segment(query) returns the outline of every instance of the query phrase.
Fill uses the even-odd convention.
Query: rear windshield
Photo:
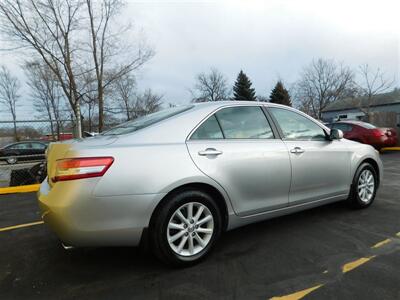
[[[377,128],[377,127],[369,123],[361,122],[357,125],[359,125],[365,128],[369,129],[373,129]]]
[[[177,107],[169,108],[135,119],[135,120],[127,122],[110,129],[101,134],[103,135],[119,135],[124,134],[131,133],[149,126],[171,117],[172,117],[188,110],[194,107],[193,105],[187,106],[181,106]]]

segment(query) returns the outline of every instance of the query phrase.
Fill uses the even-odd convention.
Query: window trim
[[[312,142],[323,142],[330,141],[329,138],[329,131],[318,123],[316,122],[309,116],[307,114],[296,111],[296,110],[278,106],[265,106],[265,108],[276,126],[279,133],[280,137],[283,141],[291,141]],[[299,115],[304,117],[310,121],[318,126],[323,131],[325,135],[325,139],[323,140],[317,140],[297,139],[291,139],[285,138],[285,137],[279,123],[273,114],[270,110],[271,108],[280,109],[292,112]]]
[[[265,111],[265,106],[261,104],[254,104],[248,103],[250,104],[230,104],[219,107],[211,112],[196,125],[191,131],[186,139],[186,142],[216,141],[268,141],[273,140],[280,139],[280,135],[275,126],[274,122],[270,119],[269,115]],[[220,122],[215,114],[220,110],[228,108],[234,107],[259,107],[271,129],[274,138],[268,138],[270,139],[264,138],[226,138],[221,126]],[[217,120],[218,124],[224,138],[218,139],[196,139],[192,140],[191,138],[195,131],[205,122],[214,115]]]

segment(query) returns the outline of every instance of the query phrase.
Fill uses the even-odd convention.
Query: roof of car
[[[200,107],[219,107],[229,105],[260,105],[278,107],[289,107],[284,105],[261,101],[254,101],[234,100],[223,100],[223,101],[203,102],[197,103],[193,103],[195,106]]]

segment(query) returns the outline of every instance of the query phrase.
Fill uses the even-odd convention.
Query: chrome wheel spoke
[[[188,236],[184,236],[179,244],[177,248],[177,251],[179,254],[182,250],[188,239]]]
[[[199,227],[197,230],[198,233],[203,233],[210,234],[214,231],[210,228],[203,228]]]
[[[191,234],[189,237],[189,253],[192,255],[194,252],[194,246],[193,237]]]
[[[197,222],[196,225],[200,226],[205,223],[212,219],[212,216],[210,215],[207,216]]]
[[[196,241],[200,244],[201,247],[202,245],[203,249],[206,245],[203,239],[197,234],[195,236]]]
[[[184,230],[184,224],[179,224],[170,222],[168,225],[169,230],[170,229],[183,230]]]
[[[185,231],[183,230],[181,231],[180,231],[171,237],[170,236],[169,242],[172,243],[176,241],[178,239],[182,237],[185,233]]]

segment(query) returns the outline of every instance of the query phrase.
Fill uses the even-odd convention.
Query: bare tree
[[[45,115],[50,121],[50,126],[52,137],[58,140],[60,137],[60,130],[62,126],[61,122],[62,108],[62,92],[60,89],[58,81],[55,77],[54,74],[47,65],[41,63],[41,61],[33,61],[25,63],[25,69],[28,79],[28,85],[31,90],[31,96],[34,101],[34,108],[40,113]],[[54,127],[54,122],[56,126]]]
[[[122,112],[126,115],[126,120],[128,121],[132,119],[132,109],[134,105],[135,96],[136,82],[135,78],[131,74],[126,74],[114,83],[115,88],[116,104],[120,107]]]
[[[14,137],[17,142],[18,140],[18,136],[16,124],[16,103],[19,98],[18,91],[20,87],[20,84],[17,78],[13,76],[5,66],[1,66],[0,71],[0,104],[3,104],[6,108],[12,115],[14,131]]]
[[[117,0],[102,0],[94,4],[89,0],[1,0],[0,8],[1,31],[7,36],[9,41],[28,50],[32,54],[40,57],[54,74],[74,113],[78,138],[82,133],[80,103],[85,94],[93,91],[85,88],[83,77],[88,73],[93,73],[96,80],[97,96],[99,100],[99,124],[102,128],[103,120],[104,92],[106,87],[121,76],[139,67],[153,55],[152,51],[141,42],[134,48],[122,43],[124,27],[120,30],[117,26],[111,26],[113,20],[118,13],[122,3]]]
[[[332,60],[327,60],[319,59],[317,60],[313,60],[311,64],[304,69],[301,75],[301,79],[296,83],[295,96],[297,98],[298,106],[315,117],[321,119],[323,109],[333,102],[344,97],[353,84],[354,73],[349,68],[337,63]]]
[[[364,64],[359,67],[359,72],[361,76],[361,80],[357,85],[359,89],[359,94],[364,97],[365,101],[360,100],[358,104],[361,111],[369,118],[371,104],[375,95],[386,92],[392,88],[394,84],[395,80],[394,79],[390,80],[385,75],[379,68],[375,69],[371,69],[368,64]]]
[[[134,104],[131,113],[132,119],[146,115],[157,111],[161,109],[163,95],[156,94],[150,89],[146,89],[143,93],[140,94],[136,94]]]
[[[215,68],[211,68],[210,73],[199,73],[195,78],[196,82],[191,92],[193,96],[192,102],[220,101],[229,99],[230,92],[228,86],[226,77],[219,71]]]
[[[97,84],[97,88],[99,124],[99,131],[101,132],[103,128],[104,102],[104,89],[118,79],[138,68],[150,59],[154,54],[152,49],[141,44],[137,52],[127,51],[121,43],[121,35],[126,28],[118,28],[115,32],[111,28],[111,21],[118,15],[122,5],[121,0],[103,0],[96,4],[90,0],[86,0],[86,4],[89,17],[91,45],[90,43]],[[121,63],[118,63],[110,58],[119,57]]]
[[[1,30],[13,43],[32,50],[34,54],[39,56],[54,74],[58,81],[73,110],[77,124],[77,136],[81,137],[80,107],[79,96],[77,88],[77,78],[80,71],[78,55],[76,51],[79,46],[73,41],[73,37],[78,35],[78,30],[81,17],[79,13],[82,6],[82,1],[78,0],[62,1],[64,0],[27,0],[23,1],[19,0],[3,0],[0,4]]]

